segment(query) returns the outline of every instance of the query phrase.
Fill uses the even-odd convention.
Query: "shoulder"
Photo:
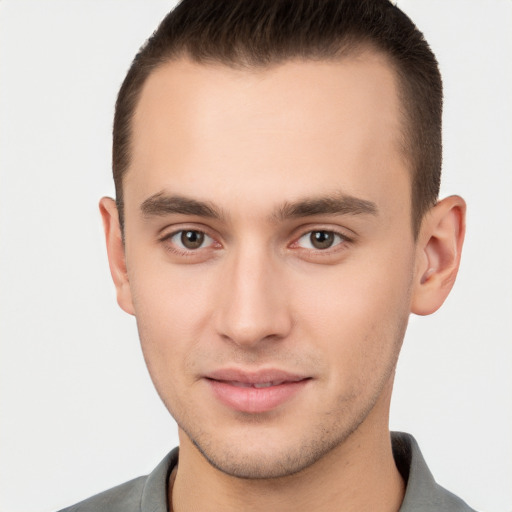
[[[178,459],[178,448],[174,448],[149,475],[139,477],[100,493],[67,508],[61,510],[61,512],[167,512],[167,486],[168,478],[172,470],[176,466]]]
[[[438,499],[439,507],[443,510],[454,512],[477,512],[472,508],[464,501],[460,498],[449,491],[438,485],[439,495]]]
[[[133,512],[142,510],[140,505],[142,494],[148,476],[142,476],[100,493],[85,500],[62,510],[60,512]]]
[[[445,489],[436,482],[427,465],[416,441],[411,435],[399,432],[392,432],[392,439],[393,453],[397,467],[406,483],[406,490],[403,502],[399,512],[476,512],[461,499]]]

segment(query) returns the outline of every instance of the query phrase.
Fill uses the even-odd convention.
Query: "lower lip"
[[[231,408],[241,412],[250,413],[261,413],[269,411],[278,407],[293,398],[309,382],[309,378],[295,382],[286,382],[278,385],[261,388],[235,386],[227,382],[207,379],[210,386],[219,401]]]

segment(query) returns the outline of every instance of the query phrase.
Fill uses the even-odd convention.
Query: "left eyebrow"
[[[281,221],[293,218],[307,217],[319,215],[378,215],[378,209],[375,203],[367,200],[340,193],[330,196],[312,198],[308,198],[292,202],[287,202],[277,209],[273,216],[274,220]]]

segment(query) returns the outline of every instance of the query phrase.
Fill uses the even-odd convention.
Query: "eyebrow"
[[[275,221],[282,221],[290,219],[323,215],[378,215],[378,210],[376,204],[367,200],[344,194],[340,193],[333,195],[309,198],[291,202],[285,202],[282,206],[278,207],[270,218]],[[144,217],[148,218],[156,216],[162,216],[174,214],[190,215],[219,220],[225,220],[225,215],[213,203],[194,199],[178,195],[169,195],[164,192],[159,192],[146,199],[141,205],[141,211]]]
[[[221,219],[225,216],[213,204],[177,195],[168,195],[163,192],[159,192],[151,196],[142,203],[140,208],[144,217],[148,218],[156,216],[163,216],[171,214],[176,214],[191,215],[208,218],[217,219]]]
[[[277,210],[273,217],[279,221],[294,218],[306,217],[320,215],[359,215],[363,214],[376,216],[378,213],[378,209],[375,203],[367,200],[340,193],[316,198],[305,198],[307,199],[291,202],[287,202]]]

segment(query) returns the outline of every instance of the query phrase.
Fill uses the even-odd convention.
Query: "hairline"
[[[415,241],[419,233],[419,227],[427,209],[420,211],[420,205],[416,205],[414,199],[415,176],[418,171],[413,143],[414,122],[410,111],[411,95],[407,78],[391,53],[380,46],[368,37],[348,33],[339,43],[339,48],[329,54],[315,56],[313,52],[309,55],[292,55],[273,59],[268,62],[260,62],[245,58],[241,55],[236,58],[226,59],[219,57],[204,57],[196,56],[186,47],[176,49],[165,56],[154,60],[151,66],[147,66],[148,71],[142,75],[142,83],[133,92],[131,113],[128,125],[128,152],[127,161],[120,175],[121,183],[121,197],[116,196],[116,203],[119,213],[121,229],[124,238],[124,186],[125,178],[130,169],[131,157],[133,150],[133,126],[135,116],[148,80],[154,73],[167,66],[183,60],[200,65],[225,67],[242,71],[265,70],[292,62],[300,63],[323,62],[340,63],[347,58],[355,57],[369,53],[383,57],[386,64],[392,73],[395,81],[400,129],[395,142],[398,150],[401,155],[408,170],[410,182],[410,206],[411,230]]]

